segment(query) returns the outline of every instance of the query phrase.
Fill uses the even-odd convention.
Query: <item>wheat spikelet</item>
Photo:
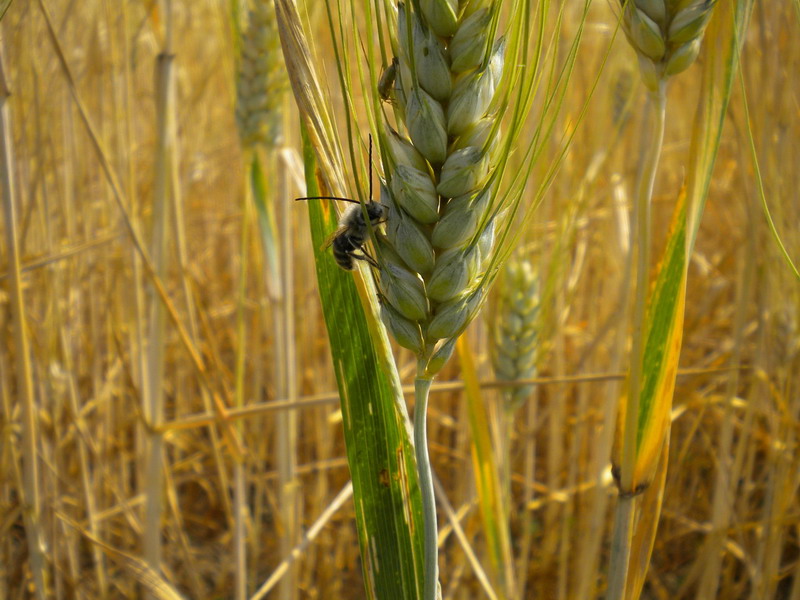
[[[397,341],[427,360],[429,375],[440,369],[453,349],[452,341],[461,333],[480,307],[485,291],[478,281],[492,250],[494,229],[491,209],[496,188],[492,181],[499,130],[495,125],[496,93],[503,73],[505,43],[503,38],[493,39],[499,3],[485,0],[458,3],[454,0],[428,0],[415,4],[398,4],[394,50],[396,58],[391,67],[395,82],[384,76],[378,92],[395,106],[399,133],[386,121],[382,141],[389,162],[383,166],[387,184],[382,186],[380,202],[389,208],[386,235],[377,246],[381,264],[380,285],[384,300],[392,306],[382,314],[389,330],[397,333]],[[413,291],[399,293],[398,285]]]
[[[643,81],[648,88],[654,90],[658,88],[659,83],[689,67],[697,57],[706,26],[711,17],[716,0],[621,0],[623,4],[622,25],[628,40],[637,53]]]
[[[258,145],[272,146],[280,144],[282,139],[281,104],[288,86],[282,56],[276,21],[274,6],[271,0],[254,0],[248,14],[248,23],[243,35],[240,69],[237,81],[237,98],[236,117],[242,143],[246,148]]]
[[[498,380],[515,381],[530,379],[536,376],[536,358],[538,347],[539,280],[531,263],[527,260],[512,260],[505,266],[505,275],[499,286],[499,302],[493,317],[495,328],[492,351],[492,363]],[[529,397],[532,386],[518,386],[509,389],[507,394],[509,410],[515,410]]]

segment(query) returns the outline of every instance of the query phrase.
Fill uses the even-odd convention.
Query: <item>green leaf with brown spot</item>
[[[396,371],[388,346],[388,340],[377,315],[374,294],[358,287],[352,274],[339,268],[324,243],[337,224],[332,201],[307,201],[315,255],[319,289],[340,395],[347,456],[353,483],[355,508],[366,590],[369,598],[381,600],[414,600],[422,596],[423,562],[423,517],[410,424]],[[322,195],[316,179],[316,160],[304,129],[304,158],[308,196]]]

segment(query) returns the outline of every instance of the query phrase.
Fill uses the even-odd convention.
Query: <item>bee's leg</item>
[[[361,254],[357,254],[354,252],[350,254],[354,259],[361,260],[365,261],[373,267],[379,269],[380,267],[376,260],[372,257],[365,251],[362,248]]]

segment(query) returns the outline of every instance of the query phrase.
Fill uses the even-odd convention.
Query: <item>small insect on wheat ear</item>
[[[393,57],[392,61],[382,73],[378,82],[377,87],[380,98],[385,102],[394,103],[393,95],[399,62],[397,58]]]
[[[364,246],[369,238],[370,231],[384,223],[387,217],[387,207],[380,203],[373,200],[372,169],[372,135],[369,139],[369,201],[364,204],[354,199],[334,196],[317,196],[296,198],[296,201],[309,200],[337,200],[352,203],[340,217],[338,227],[329,237],[323,247],[332,247],[333,258],[341,268],[350,271],[354,269],[356,260],[362,260],[375,268],[379,268],[378,262],[364,250]]]

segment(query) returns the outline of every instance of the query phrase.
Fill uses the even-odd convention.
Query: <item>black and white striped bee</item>
[[[369,231],[365,217],[360,203],[356,202],[353,206],[348,207],[340,219],[338,229],[334,232],[326,245],[332,247],[332,253],[335,260],[340,267],[346,270],[353,270],[355,266],[355,260],[364,260],[374,267],[378,267],[377,262],[362,248],[368,239]],[[364,206],[371,227],[376,227],[385,221],[386,208],[375,201],[371,201]],[[349,200],[342,198],[337,198],[341,200]]]
[[[377,261],[368,254],[363,248],[369,237],[370,228],[376,228],[382,223],[386,221],[387,213],[387,207],[372,199],[372,139],[370,134],[369,140],[370,176],[369,192],[369,201],[363,205],[358,201],[348,198],[328,196],[320,196],[297,198],[296,200],[310,200],[317,199],[338,200],[352,203],[340,217],[337,230],[333,232],[326,242],[324,248],[331,247],[333,256],[338,266],[349,271],[355,269],[355,260],[363,260],[374,267],[379,268]]]

